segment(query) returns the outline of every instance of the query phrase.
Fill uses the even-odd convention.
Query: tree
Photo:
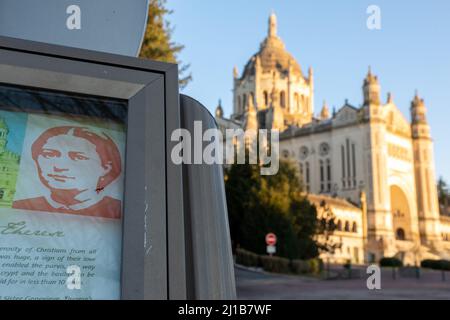
[[[189,70],[189,65],[183,64],[178,60],[178,55],[184,48],[184,46],[172,42],[171,38],[173,30],[166,18],[166,15],[169,15],[173,12],[165,7],[166,0],[150,0],[148,20],[144,38],[140,54],[140,57],[164,62],[177,63],[180,65],[179,71],[180,77],[179,83],[181,88],[184,88],[192,79],[192,74],[183,75]]]
[[[226,172],[226,189],[231,235],[234,247],[241,247],[259,254],[265,254],[265,235],[270,232],[276,233],[278,239],[277,250],[277,255],[293,259],[310,259],[319,256],[320,246],[317,242],[315,237],[320,228],[320,224],[315,206],[310,203],[302,193],[302,189],[296,168],[289,162],[281,161],[278,174],[271,176],[260,176],[260,166],[247,164],[241,165],[232,165]]]
[[[317,232],[317,234],[321,236],[321,240],[318,246],[321,252],[326,252],[333,255],[336,251],[336,249],[340,249],[342,247],[342,243],[336,241],[333,236],[335,231],[337,230],[336,217],[328,204],[324,201],[319,205],[322,209],[319,226]]]

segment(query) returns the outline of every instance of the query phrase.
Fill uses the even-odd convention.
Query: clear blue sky
[[[214,0],[168,0],[168,7],[175,12],[168,18],[175,28],[174,40],[187,46],[180,56],[183,62],[190,63],[194,79],[184,91],[206,105],[213,112],[219,99],[222,99],[226,117],[232,111],[232,68],[236,65],[240,72],[248,60],[258,49],[267,32],[268,15],[274,10],[278,18],[278,33],[285,43],[287,48],[299,62],[305,73],[310,65],[315,69],[315,111],[319,112],[323,99],[331,106],[341,107],[347,97],[354,106],[359,106],[362,101],[361,85],[369,64],[379,77],[384,100],[389,91],[393,93],[394,101],[408,119],[410,102],[416,89],[425,100],[428,110],[428,117],[435,143],[435,154],[438,176],[442,175],[450,183],[450,123],[450,14],[450,0],[413,1],[399,0],[308,1],[290,0]],[[366,26],[366,9],[371,3],[381,7],[382,29],[378,31],[368,30]]]

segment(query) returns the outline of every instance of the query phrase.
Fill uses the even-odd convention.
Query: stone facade
[[[433,152],[433,143],[426,117],[426,105],[417,93],[411,103],[411,121],[407,120],[398,109],[390,94],[385,103],[381,101],[379,79],[369,70],[362,84],[363,101],[359,107],[353,106],[348,101],[336,112],[330,113],[326,103],[318,115],[314,117],[314,82],[312,69],[304,76],[299,65],[288,52],[276,32],[277,26],[275,14],[270,16],[268,35],[261,45],[260,51],[251,57],[241,76],[234,69],[234,108],[230,119],[224,118],[222,107],[216,111],[216,118],[220,128],[260,128],[280,130],[280,155],[297,163],[303,183],[313,202],[329,203],[338,220],[344,225],[348,223],[353,231],[338,231],[337,236],[342,243],[342,251],[331,258],[340,263],[344,259],[360,262],[376,261],[383,257],[398,257],[408,264],[415,264],[426,258],[448,258],[450,251],[450,221],[439,213]]]

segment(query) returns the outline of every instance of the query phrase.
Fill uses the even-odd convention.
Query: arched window
[[[243,109],[246,110],[247,106],[247,95],[245,94],[243,94]]]
[[[356,160],[355,145],[353,142],[351,146],[352,148],[352,175],[353,187],[356,188]]]
[[[356,183],[357,185],[356,178],[356,145],[347,138],[345,141],[345,144],[341,145],[342,176],[343,188],[356,188]]]
[[[299,167],[300,173],[300,177],[302,182],[304,183],[304,167],[302,163],[300,163]]]
[[[242,112],[242,103],[241,98],[242,97],[238,96],[238,108],[237,112],[240,113]]]
[[[324,192],[324,187],[325,189],[324,182],[325,178],[324,177],[324,164],[323,160],[319,160],[320,174],[320,191],[323,192]]]
[[[267,108],[269,104],[268,92],[266,91],[263,92],[264,100],[264,104]]]
[[[339,231],[342,231],[342,224],[341,220],[338,220],[336,229]]]
[[[345,224],[344,231],[346,232],[350,232],[350,225],[348,221],[346,221]]]
[[[331,192],[331,179],[332,181],[331,172],[331,164],[330,159],[328,159],[326,160],[327,166],[327,191],[330,192]]]
[[[396,231],[396,239],[399,240],[405,240],[405,233],[404,229],[400,228],[399,227]]]
[[[310,190],[310,166],[309,162],[306,162],[306,189],[308,193]]]
[[[286,96],[285,91],[281,91],[280,94],[280,104],[282,108],[285,108],[286,106]]]
[[[357,233],[357,223],[355,222],[353,222],[352,227],[352,231],[353,233]]]

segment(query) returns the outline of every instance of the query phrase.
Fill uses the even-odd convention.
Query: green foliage
[[[260,166],[247,164],[239,165],[233,165],[226,173],[226,189],[231,235],[235,247],[241,247],[259,254],[266,254],[265,235],[270,232],[276,233],[278,239],[277,248],[277,256],[293,259],[300,259],[307,260],[319,256],[319,246],[314,239],[319,227],[316,209],[301,193],[302,189],[296,168],[288,162],[281,161],[278,174],[271,176],[260,176]]]
[[[261,267],[268,272],[290,274],[292,273],[297,274],[319,274],[323,269],[323,263],[320,259],[300,260],[291,260],[283,258],[267,256],[268,255],[258,255],[252,252],[242,249],[236,249],[236,262],[237,264],[249,267]]]
[[[450,261],[446,260],[435,260],[427,259],[429,260],[425,260],[421,261],[421,267],[430,269],[437,270],[450,271]]]
[[[402,261],[394,257],[385,257],[381,259],[379,263],[381,267],[402,267],[403,265]]]
[[[342,247],[342,243],[337,243],[333,240],[332,236],[337,229],[336,218],[330,207],[324,201],[319,205],[323,209],[317,230],[317,234],[320,234],[322,237],[321,241],[318,245],[320,251],[329,253],[334,254],[336,250]]]
[[[276,273],[287,274],[291,273],[290,262],[290,260],[285,258],[266,256],[260,256],[260,260],[262,268],[266,271]]]
[[[292,260],[291,263],[291,268],[294,274],[313,274],[317,275],[321,273],[323,269],[323,264],[322,260],[315,258],[317,259],[303,260]]]
[[[260,256],[256,254],[246,250],[242,249],[237,249],[236,252],[236,262],[237,264],[249,267],[259,267],[260,265]]]
[[[184,46],[174,43],[171,39],[173,30],[166,19],[166,15],[170,15],[172,12],[165,7],[166,0],[150,0],[149,13],[145,35],[140,53],[140,57],[159,61],[180,64],[178,58],[178,54],[183,50]],[[185,76],[182,75],[188,70],[189,65],[182,65],[179,70],[180,78],[179,82],[181,88],[185,87],[192,79],[191,73]]]

